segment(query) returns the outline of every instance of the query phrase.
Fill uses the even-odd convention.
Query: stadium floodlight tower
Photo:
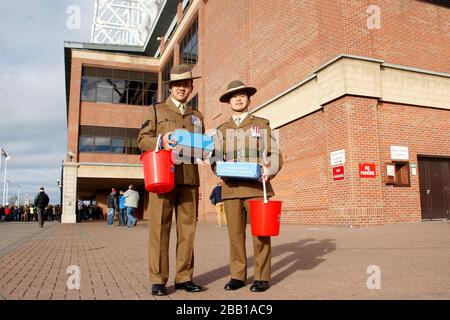
[[[153,24],[156,20],[159,12],[166,0],[95,0],[95,7],[91,38],[91,42],[95,43],[108,44],[138,46],[144,46],[151,30]]]

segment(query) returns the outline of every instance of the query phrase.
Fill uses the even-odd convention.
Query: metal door
[[[428,158],[419,158],[419,170],[420,192],[421,201],[422,219],[430,220],[443,219],[450,219],[450,159]]]

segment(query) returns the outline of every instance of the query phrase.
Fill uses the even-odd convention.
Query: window
[[[81,96],[81,100],[84,101],[95,101],[96,99],[96,90],[97,80],[96,78],[88,77],[87,76],[82,78],[81,88],[82,88]]]
[[[81,86],[81,100],[86,101],[107,103],[135,105],[150,105],[156,102],[158,87],[157,73],[123,70],[107,69],[88,67],[83,67]]]
[[[120,104],[126,104],[127,102],[127,92],[128,94],[127,86],[128,82],[125,80],[113,79],[112,81],[112,85],[113,93],[112,91],[113,97],[113,103]]]
[[[112,103],[112,95],[113,89],[112,84],[110,79],[103,78],[105,79],[98,78],[97,81],[97,97],[96,101],[99,102]]]
[[[409,166],[409,162],[394,161],[385,164],[385,183],[389,185],[400,187],[411,187],[410,181]]]
[[[139,134],[139,129],[127,129],[126,149],[126,153],[129,154],[138,154],[140,153],[137,145],[137,138]]]
[[[187,105],[192,107],[194,110],[198,110],[198,94],[196,94],[188,103]]]
[[[180,44],[180,53],[181,61],[191,66],[197,64],[198,58],[198,19],[197,17],[182,40]]]
[[[136,155],[140,153],[137,144],[137,138],[139,133],[139,129],[129,128],[117,128],[90,126],[80,126],[79,148],[79,152],[109,153],[126,154],[132,154]]]
[[[79,143],[79,151],[82,152],[93,152],[94,150],[94,137],[92,137],[80,136]]]
[[[164,67],[162,71],[162,76],[163,88],[162,97],[164,101],[168,98],[170,94],[169,89],[169,83],[166,82],[170,80],[170,72],[173,66],[173,59],[174,61],[173,54],[168,60]]]
[[[121,154],[125,153],[125,139],[121,138],[112,138],[112,152],[115,153],[121,153]]]
[[[94,138],[95,152],[111,152],[111,138],[109,137],[97,137],[97,136]]]

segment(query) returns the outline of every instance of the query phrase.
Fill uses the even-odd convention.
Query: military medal
[[[261,137],[261,132],[259,131],[261,131],[259,126],[252,126],[251,131],[251,133],[252,137],[256,137],[257,138]]]
[[[197,117],[193,115],[191,117],[191,121],[194,126],[199,127],[201,126],[201,122],[200,118]]]

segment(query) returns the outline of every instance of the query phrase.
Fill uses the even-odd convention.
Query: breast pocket
[[[163,118],[165,119],[160,119],[158,122],[158,132],[161,133],[173,132],[174,130],[178,129],[178,125],[176,120],[172,118]]]

